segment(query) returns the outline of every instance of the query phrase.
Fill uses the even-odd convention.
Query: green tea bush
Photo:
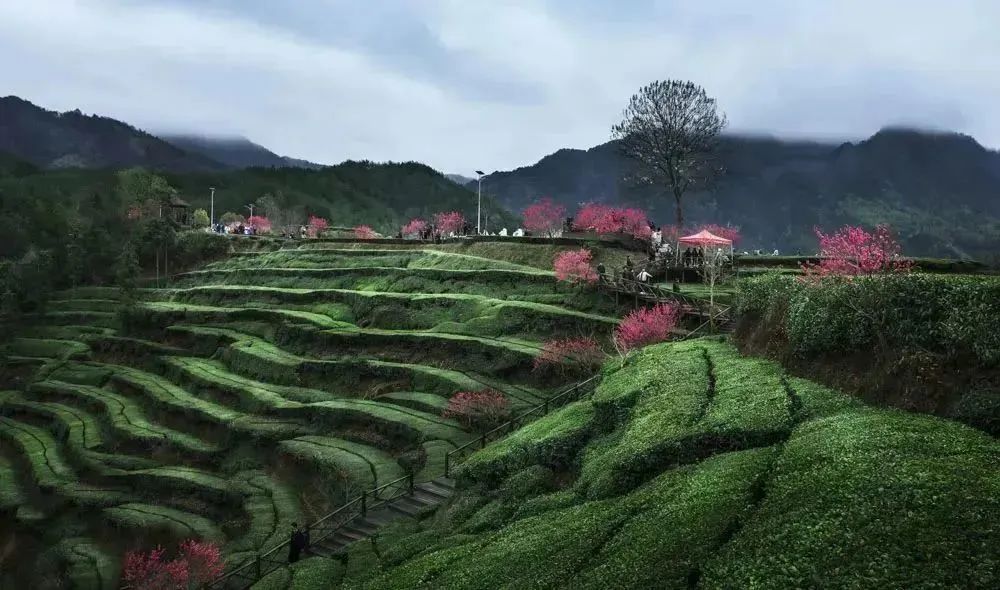
[[[850,281],[830,279],[814,284],[779,275],[765,275],[740,281],[737,296],[737,307],[740,312],[760,318],[786,333],[791,350],[806,356],[871,349],[874,345],[904,349],[924,349],[947,355],[973,359],[986,366],[996,366],[1000,361],[1000,279],[992,277],[946,276],[913,273],[881,277],[860,277]]]
[[[499,482],[510,474],[534,464],[563,468],[573,464],[577,453],[590,437],[593,428],[594,414],[592,405],[586,401],[579,401],[570,404],[536,420],[525,426],[512,435],[473,455],[457,468],[455,475],[456,479],[486,482]]]
[[[992,437],[949,421],[900,412],[861,408],[804,423],[794,432],[777,461],[758,510],[704,570],[704,587],[749,587],[765,581],[768,587],[782,588],[825,586],[843,588],[983,588],[996,586],[1000,553],[995,515],[1000,514],[1000,481],[996,478],[997,444]]]

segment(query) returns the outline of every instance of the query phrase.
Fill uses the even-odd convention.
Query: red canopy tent
[[[733,241],[729,239],[716,235],[706,230],[702,230],[697,233],[691,235],[678,238],[678,245],[676,255],[678,263],[683,259],[681,249],[683,246],[700,248],[704,253],[709,247],[728,248],[730,254],[729,261],[733,262]]]
[[[706,230],[703,230],[695,234],[678,238],[678,243],[687,246],[728,246],[731,250],[733,245],[732,240],[718,236]]]

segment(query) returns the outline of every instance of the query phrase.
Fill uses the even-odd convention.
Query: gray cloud
[[[1000,6],[987,0],[931,2],[893,0],[664,2],[649,0],[610,3],[599,0],[515,0],[502,3],[466,0],[389,1],[305,0],[299,2],[160,0],[36,0],[0,3],[0,94],[16,94],[52,109],[79,109],[122,119],[144,128],[243,134],[281,153],[328,163],[350,158],[419,160],[446,171],[505,169],[527,164],[561,147],[588,147],[604,141],[631,93],[651,79],[676,77],[695,80],[718,98],[735,129],[801,137],[863,137],[888,124],[917,124],[971,133],[986,145],[1000,146],[1000,115],[993,109],[1000,95],[1000,39],[991,28],[1000,16]]]

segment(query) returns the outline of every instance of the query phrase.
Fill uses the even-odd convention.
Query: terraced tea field
[[[613,309],[596,295],[557,286],[551,273],[530,266],[434,250],[305,247],[234,257],[176,277],[169,289],[141,289],[137,302],[126,313],[114,288],[82,288],[64,293],[7,339],[0,406],[0,547],[3,587],[33,587],[116,588],[124,551],[195,537],[218,541],[230,569],[286,539],[292,522],[311,522],[357,494],[412,472],[418,482],[441,475],[445,453],[475,436],[441,413],[455,392],[493,388],[505,393],[515,410],[540,403],[564,383],[531,370],[544,338],[586,335],[606,339],[616,322]]]

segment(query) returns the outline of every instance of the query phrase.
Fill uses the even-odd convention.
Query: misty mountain
[[[445,174],[445,177],[457,184],[464,185],[475,182],[475,179],[459,174]]]
[[[304,160],[281,156],[243,137],[215,137],[187,134],[158,134],[161,139],[187,152],[202,155],[231,168],[266,167],[291,167],[313,169],[321,169],[322,165]]]
[[[41,168],[116,168],[140,166],[173,171],[206,171],[223,169],[223,165],[200,154],[189,153],[154,136],[119,121],[105,117],[83,114],[78,110],[61,113],[47,110],[14,96],[0,97],[0,150]]]
[[[766,137],[726,136],[719,152],[727,173],[710,189],[685,196],[685,216],[691,224],[704,222],[731,223],[741,227],[744,238],[740,248],[811,252],[817,248],[813,227],[832,229],[847,223],[867,225],[889,223],[899,234],[905,250],[911,254],[982,257],[1000,251],[1000,155],[965,135],[894,128],[885,129],[860,142],[838,144],[780,140]],[[483,179],[483,190],[515,213],[543,195],[565,204],[571,214],[579,204],[591,201],[645,206],[656,223],[673,224],[673,199],[662,189],[634,186],[627,181],[634,171],[633,164],[619,154],[614,141],[587,150],[561,149],[533,165],[506,172],[494,172]]]

